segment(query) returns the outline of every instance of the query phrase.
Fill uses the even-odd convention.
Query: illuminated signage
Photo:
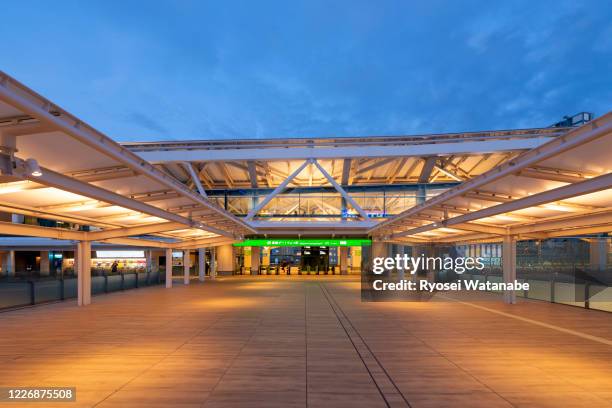
[[[334,247],[362,246],[371,246],[371,239],[303,239],[281,238],[277,238],[275,239],[248,239],[241,242],[235,243],[232,245],[239,247],[249,247],[253,246],[258,247],[270,246],[279,247],[300,247],[304,246],[325,247],[331,246]]]
[[[115,258],[119,259],[130,258],[144,258],[144,251],[96,251],[96,258]]]

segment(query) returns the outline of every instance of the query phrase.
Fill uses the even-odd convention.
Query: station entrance
[[[301,259],[300,266],[302,270],[327,271],[329,270],[330,262],[330,252],[331,248],[325,247],[312,247],[308,246],[301,248]]]
[[[251,239],[235,244],[237,265],[237,273],[247,275],[285,275],[289,276],[310,275],[326,275],[359,274],[361,270],[361,251],[362,245],[370,245],[371,241],[367,239],[270,239],[261,240]]]

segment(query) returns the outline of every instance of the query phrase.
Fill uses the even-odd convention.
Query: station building
[[[76,297],[80,306],[90,304],[92,294],[162,283],[171,288],[173,273],[186,285],[195,277],[203,281],[227,274],[307,276],[360,274],[373,256],[413,253],[471,254],[486,259],[486,271],[471,278],[505,282],[517,279],[533,282],[525,297],[611,311],[609,233],[612,229],[612,112],[595,118],[583,112],[549,127],[418,135],[269,139],[228,139],[125,143],[117,142],[4,73],[0,72],[0,204],[1,308],[44,301]],[[504,301],[515,303],[516,293],[505,293]]]

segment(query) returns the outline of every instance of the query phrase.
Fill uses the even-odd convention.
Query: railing
[[[529,283],[529,290],[517,292],[517,296],[529,299],[538,300],[604,311],[612,312],[612,287],[606,286],[602,284],[586,281],[579,282],[571,281],[561,274],[556,273],[549,275],[552,278],[547,280],[541,279],[535,279],[528,277],[516,279],[522,283]],[[462,278],[486,282],[494,282],[498,283],[503,282],[503,277],[499,274],[473,274],[465,273]]]
[[[4,278],[0,280],[0,310],[69,299],[77,298],[77,278],[73,276],[42,277],[31,274],[19,274],[15,277]],[[161,271],[147,271],[92,275],[91,280],[91,287],[92,295],[102,294],[160,284],[165,282],[165,274]]]

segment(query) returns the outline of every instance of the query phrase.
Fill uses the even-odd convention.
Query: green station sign
[[[274,239],[247,239],[232,245],[239,247],[262,247],[266,246],[283,247],[321,246],[330,247],[334,246],[338,247],[361,246],[371,246],[371,239],[315,239],[272,238]]]

